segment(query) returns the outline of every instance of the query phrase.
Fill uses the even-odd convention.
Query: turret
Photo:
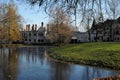
[[[41,24],[42,29],[44,24],[42,21]]]

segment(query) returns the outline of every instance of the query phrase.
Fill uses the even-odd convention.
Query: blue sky
[[[29,24],[32,26],[32,24],[37,24],[39,29],[40,26],[42,21],[43,23],[44,21],[44,26],[46,26],[49,21],[49,16],[47,15],[46,14],[44,10],[40,8],[39,7],[38,5],[34,6],[30,6],[30,5],[19,1],[13,0],[16,5],[17,5],[18,9],[18,13],[23,17],[24,21],[23,20],[24,24],[23,22],[24,26],[23,28],[25,29],[25,27],[28,23]],[[0,3],[4,3],[3,2],[7,3],[9,0],[0,0]],[[77,22],[77,27],[80,26],[78,20]],[[74,16],[73,17],[74,19]]]
[[[23,17],[25,22],[24,21],[24,26],[27,24],[33,25],[31,24],[38,24],[36,25],[40,26],[42,21],[43,23],[44,21],[44,25],[46,25],[47,24],[49,19],[47,18],[49,18],[47,14],[46,16],[46,12],[45,14],[44,10],[41,9],[37,6],[32,7],[32,6],[26,4],[20,3],[16,3],[16,4],[18,7],[18,13]]]
[[[47,24],[49,20],[49,16],[45,14],[44,10],[38,7],[40,6],[37,5],[33,7],[32,7],[28,4],[21,1],[25,1],[23,0],[18,0],[20,1],[14,0],[13,0],[18,7],[18,12],[24,19],[25,23],[24,24],[24,28],[26,24],[31,24],[29,25],[36,24],[39,26],[41,25],[41,22],[44,22],[45,26],[44,24],[45,27],[46,25]],[[77,27],[80,27],[78,28],[82,31],[84,31],[84,28],[86,25],[85,26],[80,23],[82,17],[81,16],[81,12],[78,16],[77,14],[77,25],[76,23]],[[105,10],[104,11],[105,5],[104,3],[103,6],[102,5],[104,15],[103,15],[106,20],[107,18],[111,19],[111,15],[112,16],[110,11],[111,10],[107,9],[109,14],[107,14]],[[7,3],[9,0],[0,0],[0,3],[4,3],[3,2]],[[118,13],[117,14],[119,17],[120,5],[118,8],[119,11],[117,11]],[[95,12],[96,13],[100,12],[98,11],[96,11],[97,10],[97,6],[96,8]],[[96,16],[96,18],[99,17],[98,14]],[[73,21],[74,20],[74,16],[72,16]],[[112,0],[113,2],[115,1],[113,0]],[[74,26],[74,23],[73,24]]]
[[[45,12],[44,11],[44,10],[41,9],[37,6],[35,6],[33,7],[28,4],[18,1],[14,0],[14,2],[18,8],[18,12],[20,16],[21,15],[23,17],[24,21],[23,20],[24,27],[25,29],[25,25],[28,24],[32,25],[33,24],[37,24],[39,28],[41,24],[41,22],[44,22],[45,27],[48,22],[49,18],[48,14],[47,16]],[[0,3],[9,3],[9,0],[0,0]]]

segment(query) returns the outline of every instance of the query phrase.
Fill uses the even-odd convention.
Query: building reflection
[[[43,47],[24,47],[16,48],[14,47],[10,49],[8,48],[0,49],[0,80],[17,80],[17,75],[18,77],[19,70],[18,70],[20,65],[21,59],[25,59],[26,63],[31,64],[36,63],[40,63],[41,66],[44,65],[45,57],[44,52],[45,54],[45,49],[47,48]]]
[[[27,47],[23,46],[24,47],[17,47],[19,48],[12,47],[11,49],[5,48],[4,49],[0,49],[0,80],[34,80],[93,80],[93,78],[102,77],[106,77],[112,75],[116,75],[120,73],[120,72],[110,71],[112,70],[107,70],[99,68],[87,66],[78,65],[74,64],[69,64],[57,61],[55,61],[45,57],[45,55],[47,47],[31,46],[32,47],[28,46]]]
[[[34,63],[39,62],[42,64],[43,64],[45,57],[44,52],[45,54],[45,47],[41,47],[36,46],[32,47],[25,47],[19,48],[19,52],[21,53],[19,57],[25,57],[23,58],[27,61],[26,62],[30,63]]]
[[[51,68],[50,73],[51,75],[50,80],[71,80],[69,79],[71,75],[71,68],[69,64],[59,62],[51,60],[49,60],[50,70]]]

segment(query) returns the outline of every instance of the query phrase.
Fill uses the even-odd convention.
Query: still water
[[[47,53],[47,49],[50,47],[41,46],[43,47],[37,46],[25,46],[23,47],[11,48],[11,50],[7,49],[9,48],[0,49],[0,80],[92,80],[93,78],[102,77],[106,77],[112,75],[118,75],[120,72],[116,71],[115,71],[104,69],[93,67],[80,65],[72,64],[68,64],[55,61],[48,58],[44,55]]]

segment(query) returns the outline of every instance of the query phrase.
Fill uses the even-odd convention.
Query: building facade
[[[73,31],[72,34],[71,39],[71,43],[75,43],[88,42],[89,41],[88,38],[88,32],[83,32],[77,31]]]
[[[26,25],[26,30],[22,31],[21,30],[22,42],[25,44],[41,44],[46,43],[46,38],[45,31],[45,27],[43,27],[43,22],[41,22],[41,26],[38,30],[37,27],[36,23],[35,25],[33,24],[32,26],[28,25]]]
[[[105,22],[101,22],[97,24],[94,22],[93,23],[91,30],[90,28],[91,37],[91,41],[107,41],[105,42],[109,41],[113,41],[120,42],[120,18],[119,18],[115,20],[106,20]]]

